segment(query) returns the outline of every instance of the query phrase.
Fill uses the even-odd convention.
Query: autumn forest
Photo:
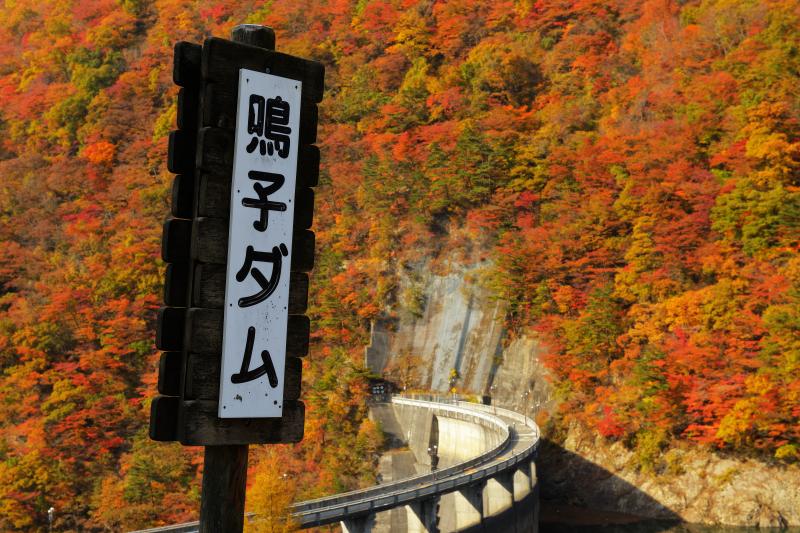
[[[172,176],[166,169],[167,136],[175,127],[177,87],[171,82],[174,43],[228,35],[236,23],[261,23],[275,28],[278,50],[324,62],[326,91],[320,110],[321,177],[316,199],[317,258],[311,281],[312,348],[304,363],[305,438],[302,444],[252,448],[250,474],[256,511],[260,494],[280,492],[286,502],[373,484],[381,432],[366,416],[367,372],[362,363],[371,320],[391,312],[402,270],[424,256],[437,263],[478,256],[492,266],[484,281],[504,305],[508,336],[535,335],[547,346],[547,363],[560,406],[549,418],[552,424],[578,423],[648,455],[678,442],[777,463],[800,462],[800,4],[794,0],[243,0],[7,0],[0,8],[0,530],[46,531],[48,507],[56,508],[58,531],[116,531],[196,519],[203,450],[148,440],[149,402],[155,394],[158,358],[153,332],[162,292],[161,225],[168,212]]]

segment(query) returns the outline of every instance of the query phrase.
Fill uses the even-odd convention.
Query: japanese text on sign
[[[219,418],[257,418],[280,417],[282,413],[288,315],[289,276],[292,241],[298,143],[301,82],[245,69],[241,69],[240,73],[231,201],[219,409]]]

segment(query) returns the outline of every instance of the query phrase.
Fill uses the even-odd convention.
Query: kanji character
[[[289,135],[292,129],[288,127],[289,122],[290,106],[288,102],[285,101],[279,96],[273,99],[268,99],[266,103],[266,113],[265,136],[271,141],[267,146],[268,154],[272,155],[275,150],[281,158],[285,158],[289,156],[290,142]]]
[[[268,213],[270,210],[282,212],[287,210],[286,203],[270,201],[267,196],[276,192],[281,188],[285,181],[283,175],[268,172],[250,171],[247,176],[253,180],[272,182],[271,184],[265,187],[259,183],[254,183],[254,188],[259,198],[244,198],[242,201],[242,206],[260,209],[260,219],[253,223],[254,228],[262,232],[267,229],[268,221]]]
[[[252,153],[259,145],[259,140],[261,146],[260,152],[262,156],[266,154],[266,144],[264,140],[260,140],[259,137],[264,135],[264,113],[265,101],[264,97],[253,93],[249,98],[248,113],[248,120],[247,133],[255,135],[247,146],[246,149],[248,153]]]
[[[247,133],[254,135],[246,149],[248,153],[253,153],[259,146],[261,155],[272,155],[276,152],[282,159],[289,156],[291,127],[289,127],[290,105],[279,96],[265,100],[261,95],[253,94],[249,97]],[[260,139],[263,135],[264,139]]]

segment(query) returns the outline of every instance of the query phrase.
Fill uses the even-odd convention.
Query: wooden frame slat
[[[186,328],[183,343],[186,350],[193,353],[212,355],[219,355],[222,351],[223,321],[223,309],[190,308],[186,314]],[[309,318],[304,315],[289,315],[288,320],[286,348],[287,356],[301,357],[307,355],[309,346],[310,324]]]
[[[202,51],[201,68],[203,79],[212,82],[228,82],[235,79],[234,85],[238,85],[239,70],[243,68],[263,72],[268,72],[275,75],[302,81],[302,98],[318,104],[321,100],[324,90],[324,65],[321,63],[262,48],[214,37],[205,40]]]
[[[200,128],[211,127],[221,129],[229,132],[233,135],[236,123],[238,100],[238,84],[224,83],[207,83],[203,88],[202,108],[200,112]],[[298,141],[300,145],[313,144],[317,141],[317,130],[319,110],[317,104],[302,99],[300,109]]]
[[[194,174],[179,174],[174,177],[171,193],[171,212],[173,217],[178,218],[190,219],[193,217],[194,201]]]
[[[151,402],[149,433],[151,439],[157,441],[173,441],[178,440],[178,433],[179,417],[181,401],[179,397],[162,396],[158,395]]]
[[[183,402],[180,409],[179,440],[186,445],[202,445],[207,446],[245,444],[294,443],[302,441],[304,429],[305,413],[304,404],[299,401],[283,401],[283,418],[273,418],[241,419],[231,418],[221,419],[217,417],[218,402],[211,400],[193,400]]]
[[[219,309],[223,308],[225,300],[226,274],[226,265],[218,264],[207,264],[199,263],[195,265],[193,280],[192,307]],[[289,314],[304,314],[307,307],[309,282],[307,274],[298,272],[290,272],[290,281],[288,309]]]
[[[218,357],[203,354],[189,353],[186,367],[186,378],[183,397],[187,400],[218,400],[220,381],[220,366]],[[302,360],[296,357],[287,357],[284,378],[284,385],[283,400],[294,400],[299,399],[300,395],[302,376]]]
[[[183,343],[187,308],[163,307],[158,312],[156,328],[156,348],[163,351],[181,351],[183,348]]]
[[[200,107],[199,109],[200,97],[199,90],[195,88],[181,88],[178,93],[177,102],[176,124],[179,130],[196,131],[198,122]]]
[[[171,132],[169,136],[168,145],[167,167],[170,172],[176,174],[192,173],[194,169],[196,144],[193,131],[179,129]]]
[[[227,259],[228,243],[228,220],[220,218],[201,217],[193,220],[192,237],[192,258],[202,263],[219,264],[225,264]],[[291,265],[290,271],[301,272],[308,272],[313,269],[314,259],[315,234],[308,230],[302,230],[294,233],[293,238]]]
[[[182,352],[164,352],[160,355],[158,382],[157,388],[159,393],[166,396],[180,396],[181,390],[181,382],[183,367]]]
[[[176,263],[167,265],[165,273],[164,294],[164,302],[166,306],[175,307],[186,307],[188,303],[189,266],[188,263]]]
[[[176,85],[183,87],[199,87],[201,80],[201,68],[202,46],[198,44],[181,41],[174,46],[173,65],[173,80]]]
[[[163,224],[161,259],[167,263],[182,263],[188,261],[191,255],[190,249],[193,226],[192,220],[174,218],[170,218]]]

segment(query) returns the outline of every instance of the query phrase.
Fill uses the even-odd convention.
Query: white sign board
[[[288,303],[298,149],[301,82],[241,68],[240,73],[234,154],[225,301],[222,361],[218,417],[223,418],[269,418],[282,416],[288,311]]]

